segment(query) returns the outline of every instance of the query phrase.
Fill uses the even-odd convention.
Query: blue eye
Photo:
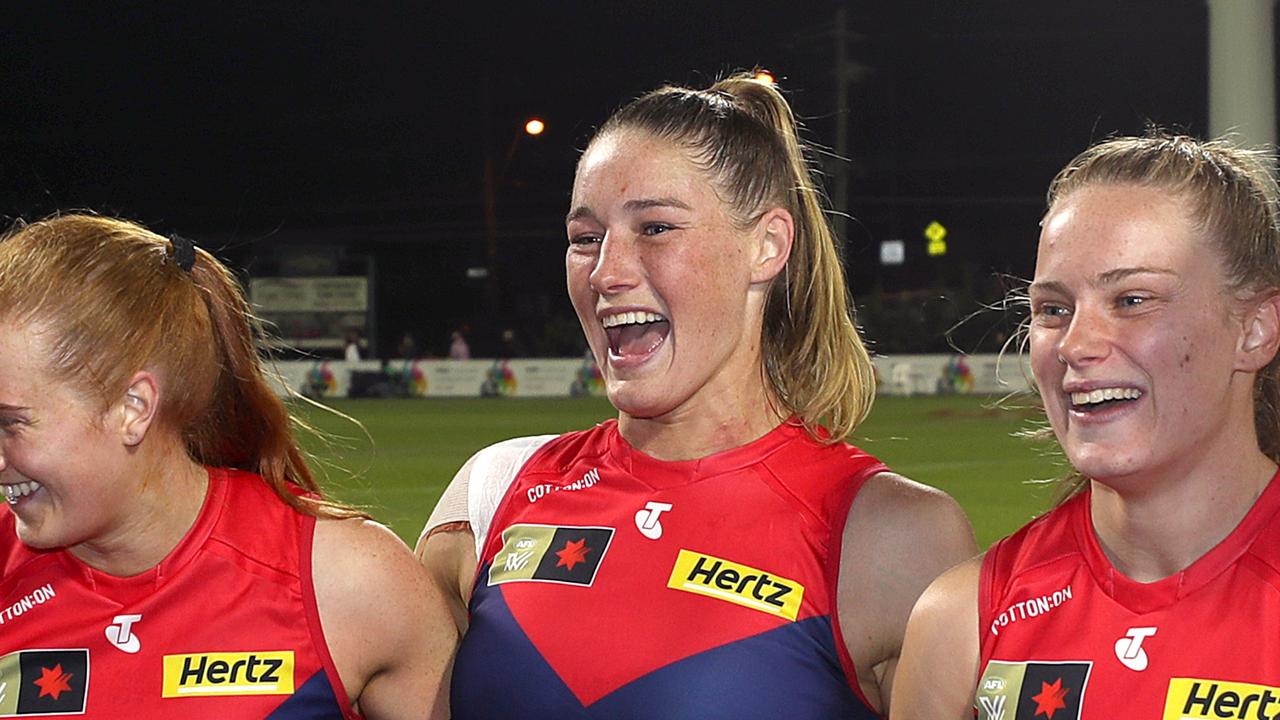
[[[582,234],[568,238],[571,245],[582,245],[597,244],[602,242],[602,237],[597,235],[587,234]]]
[[[643,226],[643,234],[648,235],[656,235],[664,233],[674,229],[673,226],[663,223],[648,223]]]

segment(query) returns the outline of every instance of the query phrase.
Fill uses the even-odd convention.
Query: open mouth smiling
[[[38,482],[29,480],[21,483],[0,485],[0,491],[3,491],[4,498],[10,505],[17,504],[22,498],[32,494],[42,487]]]
[[[1112,388],[1099,388],[1088,391],[1074,392],[1069,393],[1070,407],[1072,411],[1087,413],[1094,413],[1134,401],[1143,396],[1143,392],[1135,388],[1127,388],[1116,387]]]
[[[645,311],[635,311],[612,314],[602,318],[601,323],[608,341],[610,357],[621,359],[631,357],[642,357],[650,354],[659,348],[670,333],[670,322],[664,317],[656,313]]]

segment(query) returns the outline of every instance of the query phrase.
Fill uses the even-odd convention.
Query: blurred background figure
[[[396,354],[398,358],[408,361],[417,359],[419,354],[416,340],[412,332],[406,332],[402,334],[397,346]]]
[[[470,359],[471,355],[470,347],[466,339],[461,331],[457,330],[452,332],[448,355],[449,358],[455,360],[466,360]]]
[[[515,329],[508,327],[503,329],[500,335],[500,341],[497,357],[505,359],[515,359],[526,357],[528,353],[526,348]]]
[[[359,332],[355,330],[351,330],[346,334],[344,349],[344,361],[351,363],[358,362],[362,359],[361,336]]]

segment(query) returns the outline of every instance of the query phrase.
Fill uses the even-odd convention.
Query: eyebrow
[[[623,205],[623,210],[630,213],[650,208],[661,207],[671,207],[686,210],[692,210],[691,206],[681,200],[671,197],[661,197],[657,198],[643,198],[626,201]],[[586,217],[595,218],[594,212],[586,206],[579,206],[570,212],[566,217],[566,224],[575,220]]]
[[[1132,268],[1119,268],[1107,271],[1097,276],[1096,282],[1099,284],[1111,284],[1135,275],[1146,274],[1150,274],[1176,276],[1178,274],[1170,269],[1141,266]]]
[[[673,207],[686,210],[692,210],[691,206],[675,198],[669,197],[661,197],[663,198],[643,199],[639,199],[627,201],[623,206],[624,210],[633,211],[655,207]]]
[[[1178,274],[1170,269],[1141,266],[1130,268],[1118,268],[1106,271],[1096,276],[1091,284],[1097,286],[1114,284],[1132,276],[1146,274],[1174,276]],[[1035,281],[1029,285],[1028,290],[1063,294],[1067,294],[1067,288],[1064,283],[1052,280],[1046,281]]]

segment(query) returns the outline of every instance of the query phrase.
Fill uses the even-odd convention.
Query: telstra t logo
[[[140,639],[131,632],[132,625],[142,619],[142,614],[131,614],[129,615],[120,615],[113,618],[113,624],[106,626],[105,633],[107,639],[117,648],[127,653],[134,654],[140,650]]]
[[[1157,627],[1136,627],[1129,628],[1125,636],[1117,640],[1115,644],[1115,653],[1120,662],[1130,669],[1136,671],[1143,671],[1148,667],[1149,659],[1145,650],[1141,647],[1144,640],[1156,634]]]
[[[658,540],[662,535],[663,530],[659,518],[661,513],[671,510],[673,506],[669,503],[653,502],[648,502],[643,509],[636,512],[635,519],[637,528],[644,536],[652,540]]]

